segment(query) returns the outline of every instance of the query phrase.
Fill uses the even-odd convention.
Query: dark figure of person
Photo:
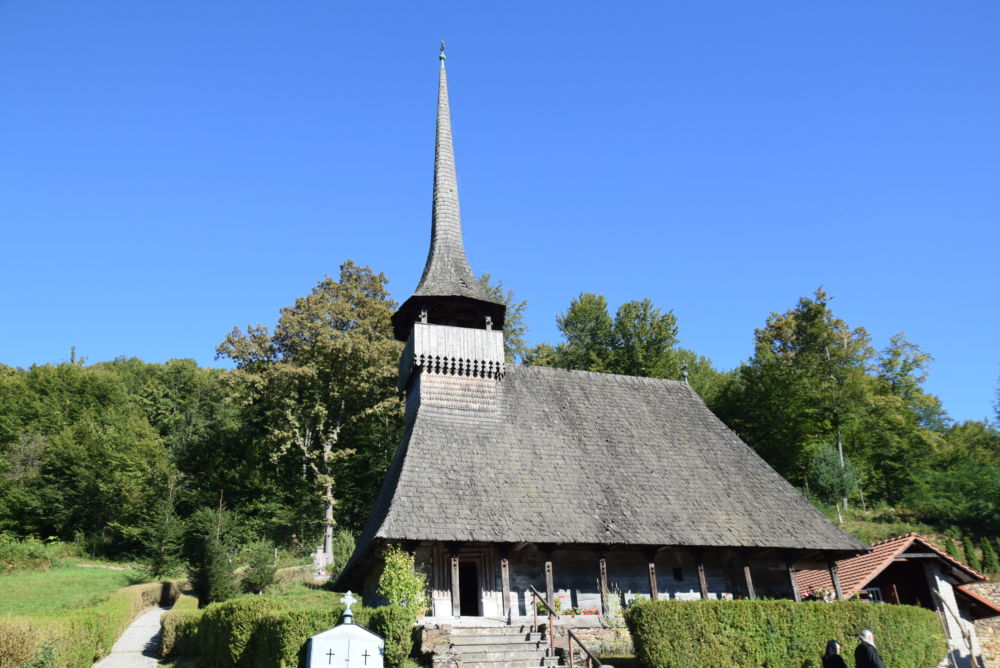
[[[871,630],[865,629],[858,636],[860,641],[858,646],[855,651],[855,660],[856,668],[885,668],[885,665],[877,649],[874,644],[874,637]]]
[[[847,668],[845,661],[840,655],[841,645],[835,640],[831,639],[826,646],[826,650],[822,658],[822,664],[823,668]]]

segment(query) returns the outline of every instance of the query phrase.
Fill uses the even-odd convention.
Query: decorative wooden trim
[[[502,607],[503,614],[506,619],[510,619],[510,587],[509,562],[506,550],[502,550],[500,559]]]
[[[547,556],[545,563],[546,595],[546,603],[550,606],[554,606],[554,596],[553,573],[553,563],[550,556]]]

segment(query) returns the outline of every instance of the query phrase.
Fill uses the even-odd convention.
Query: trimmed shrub
[[[384,663],[391,668],[396,668],[402,665],[412,652],[414,643],[413,635],[414,631],[413,626],[416,620],[416,613],[412,608],[397,606],[384,606],[371,610],[371,630],[385,638]]]
[[[253,635],[264,618],[277,614],[290,612],[289,604],[271,597],[252,596],[235,598],[225,602],[211,605],[204,609],[199,621],[198,636],[198,656],[211,666],[222,668],[236,665],[241,659]]]
[[[646,668],[683,668],[700,665],[734,668],[743,666],[794,667],[818,667],[826,642],[833,637],[845,647],[844,658],[848,666],[853,666],[852,651],[858,631],[867,627],[874,632],[881,653],[887,664],[897,668],[924,668],[935,665],[945,656],[946,644],[939,620],[932,611],[918,607],[846,601],[836,603],[746,600],[742,601],[651,601],[632,606],[624,614],[635,645],[637,657]]]
[[[160,657],[197,654],[196,635],[198,622],[200,618],[197,598],[190,595],[181,595],[174,604],[172,609],[161,616],[161,634]]]
[[[264,596],[245,596],[209,606],[200,611],[172,611],[164,614],[161,622],[163,630],[162,655],[197,657],[207,665],[222,668],[236,666],[256,668],[296,668],[303,655],[303,649],[308,638],[336,625],[343,611],[342,605],[321,609],[294,610],[279,598]],[[413,650],[415,613],[407,608],[388,606],[372,609],[353,607],[355,624],[369,628],[385,638],[385,664],[391,667],[402,666]]]
[[[98,659],[108,654],[114,643],[138,613],[148,607],[172,600],[179,594],[180,581],[171,583],[155,583],[126,587],[115,592],[107,599],[91,607],[57,611],[35,616],[8,617],[0,619],[0,668],[12,668],[50,655],[53,660],[48,663],[63,668],[88,668]]]
[[[945,552],[950,556],[957,560],[961,560],[961,555],[957,546],[954,540],[951,536],[947,536],[945,543]]]

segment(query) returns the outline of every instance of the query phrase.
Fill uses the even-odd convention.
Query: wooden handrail
[[[573,633],[571,629],[567,629],[567,651],[569,664],[570,668],[573,668],[574,664],[572,645],[572,641],[576,641],[577,645],[583,650],[587,658],[587,668],[598,668],[602,665],[600,660],[589,651],[579,638]]]
[[[542,597],[540,593],[535,589],[533,585],[528,585],[532,595],[533,629],[537,629],[537,609],[536,599],[544,604],[548,612],[549,656],[555,656],[554,639],[554,615],[557,614]]]

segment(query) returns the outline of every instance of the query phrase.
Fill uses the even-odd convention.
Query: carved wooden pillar
[[[704,556],[706,551],[702,550],[697,550],[692,554],[694,554],[699,582],[701,599],[708,599],[708,587],[705,569]]]
[[[606,550],[601,550],[599,554],[599,582],[601,601],[601,614],[608,614],[608,584],[607,573]]]
[[[452,612],[453,616],[458,617],[461,615],[461,606],[459,578],[459,551],[460,547],[456,544],[449,544],[449,549],[451,573],[451,586]]]
[[[510,618],[510,587],[509,564],[509,546],[503,545],[499,547],[500,553],[500,563],[502,594],[502,609],[504,617],[509,620]]]
[[[835,561],[831,559],[828,562],[828,567],[835,592],[837,600],[844,600],[844,596],[839,578],[838,567]]]

